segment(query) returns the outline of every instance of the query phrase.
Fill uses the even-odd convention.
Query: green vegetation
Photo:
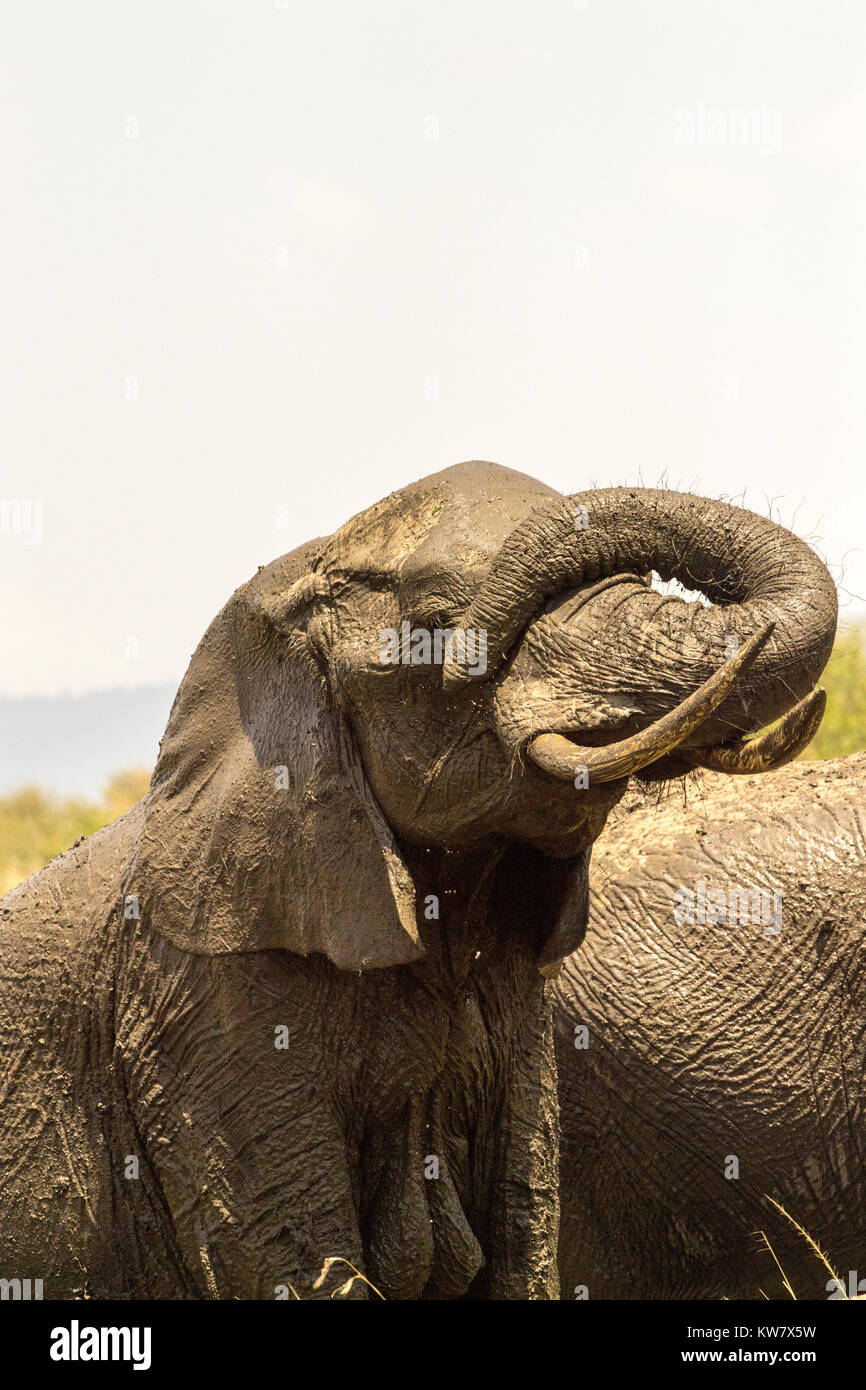
[[[91,834],[127,810],[146,793],[151,773],[144,769],[131,769],[116,774],[107,785],[99,802],[94,803],[81,799],[61,799],[53,797],[37,787],[26,787],[0,799],[0,896],[37,871],[81,837]]]
[[[0,800],[0,896],[32,874],[74,843],[78,837],[89,835],[130,808],[147,790],[150,774],[146,769],[130,769],[114,775],[97,804],[80,799],[56,799],[37,787],[25,787]],[[828,692],[827,710],[820,729],[804,756],[822,759],[846,755],[866,748],[866,622],[842,630],[822,680]]]
[[[866,623],[861,623],[840,632],[831,657],[820,682],[827,690],[828,698],[826,712],[818,733],[804,755],[808,759],[821,759],[843,756],[866,749]]]

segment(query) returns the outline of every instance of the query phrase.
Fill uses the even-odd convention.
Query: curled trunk
[[[706,594],[713,608],[652,592],[631,595],[626,618],[609,626],[611,679],[627,660],[635,680],[657,691],[665,708],[702,684],[751,637],[771,623],[773,632],[732,693],[690,740],[693,745],[717,743],[772,721],[811,691],[830,654],[836,630],[837,604],[835,585],[824,564],[805,542],[766,518],[728,504],[674,491],[616,488],[578,494],[537,509],[502,545],[485,583],[462,618],[462,625],[487,631],[488,674],[495,671],[525,627],[551,596],[612,575],[653,571]],[[467,670],[452,666],[445,675],[450,684],[473,679]],[[616,612],[614,594],[607,613]]]

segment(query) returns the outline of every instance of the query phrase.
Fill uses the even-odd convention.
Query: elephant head
[[[633,773],[672,777],[698,761],[734,772],[775,764],[796,753],[820,719],[822,692],[812,690],[832,647],[836,618],[835,588],[824,566],[804,543],[769,521],[728,505],[674,492],[619,488],[564,497],[531,478],[483,461],[452,467],[392,494],[324,539],[271,563],[235,593],[202,640],[176,698],[125,885],[164,936],[181,949],[207,955],[282,947],[297,953],[321,952],[342,969],[361,970],[409,962],[423,956],[408,847],[473,850],[519,840],[555,858],[580,861]],[[650,569],[704,591],[713,608],[654,593],[642,579]],[[740,737],[795,707],[773,737],[743,744]],[[574,941],[552,943],[545,958],[564,954]]]

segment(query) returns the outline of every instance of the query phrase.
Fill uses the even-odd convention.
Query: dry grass
[[[828,1257],[813,1238],[793,1216],[778,1202],[767,1194],[764,1194],[765,1198],[778,1210],[806,1242],[818,1260],[836,1282],[844,1299],[849,1300],[849,1295],[845,1289],[844,1283],[833,1268]],[[785,1289],[791,1299],[797,1301],[797,1295],[784,1271],[768,1237],[762,1229],[757,1234],[762,1238],[778,1269]],[[762,1297],[767,1298],[763,1290],[759,1289]]]

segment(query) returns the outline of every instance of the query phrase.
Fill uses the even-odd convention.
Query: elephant
[[[820,722],[825,693],[815,684],[832,649],[837,617],[835,584],[807,544],[768,520],[727,504],[673,491],[611,487],[566,496],[522,473],[472,460],[407,485],[323,537],[262,568],[230,598],[197,646],[171,712],[148,795],[130,812],[68,852],[0,901],[0,1275],[43,1278],[46,1297],[227,1298],[549,1299],[558,1297],[558,1123],[550,978],[586,930],[589,850],[634,773],[665,779],[704,765],[730,773],[770,770],[795,756]],[[649,573],[701,588],[713,607],[657,592],[645,583]]]
[[[798,1298],[856,1297],[866,1286],[866,1139],[866,975],[862,974],[866,905],[866,753],[825,761],[800,761],[768,775],[731,782],[708,774],[684,797],[660,797],[649,785],[620,806],[593,854],[590,924],[582,949],[566,960],[554,987],[562,1138],[560,1262],[563,1298],[678,1299],[788,1297],[780,1268]],[[817,1243],[840,1278],[840,1288],[793,1221]]]

